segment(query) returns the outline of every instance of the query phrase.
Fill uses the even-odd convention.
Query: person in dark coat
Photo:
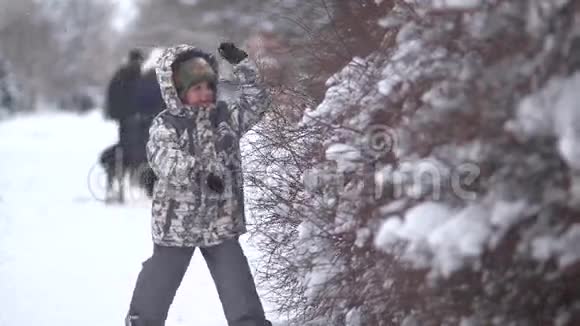
[[[150,89],[140,90],[143,84],[142,67],[144,60],[143,53],[138,49],[132,49],[128,55],[128,62],[117,70],[110,81],[106,94],[105,117],[118,122],[118,143],[111,146],[101,154],[101,163],[107,172],[107,201],[115,199],[120,202],[124,202],[124,175],[129,172],[132,176],[132,180],[136,179],[140,186],[147,190],[148,195],[152,195],[154,178],[146,160],[145,147],[148,137],[148,129],[155,114],[150,107],[159,105],[159,100],[155,99],[150,103],[138,100],[143,96],[143,92],[148,92]],[[119,183],[119,190],[116,195],[112,193],[114,179]],[[142,113],[140,106],[151,111],[146,114]]]
[[[119,141],[122,147],[124,147],[125,137],[129,131],[127,124],[130,117],[134,115],[136,111],[135,94],[136,85],[141,75],[141,67],[144,57],[142,52],[138,49],[134,49],[129,52],[128,58],[128,62],[117,70],[110,81],[106,94],[105,117],[118,122],[119,126]]]

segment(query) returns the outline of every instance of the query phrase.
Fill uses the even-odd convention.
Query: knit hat
[[[203,57],[195,57],[180,63],[174,74],[174,79],[176,88],[179,96],[183,98],[189,88],[198,83],[204,81],[215,84],[217,80],[217,75],[209,63]]]

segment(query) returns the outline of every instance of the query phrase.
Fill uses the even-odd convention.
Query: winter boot
[[[164,326],[166,322],[162,321],[148,321],[140,319],[139,315],[134,315],[128,314],[125,319],[125,326]]]

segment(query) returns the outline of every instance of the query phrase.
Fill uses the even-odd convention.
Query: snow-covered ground
[[[122,325],[137,276],[143,261],[149,257],[152,247],[149,228],[150,202],[140,194],[134,194],[126,205],[105,205],[100,199],[103,195],[104,175],[96,163],[101,150],[116,141],[117,133],[114,123],[104,121],[97,111],[84,116],[61,113],[47,112],[0,121],[0,326],[73,326],[105,326]],[[169,313],[168,326],[188,325],[225,326],[226,322],[213,282],[200,253],[196,252]],[[242,242],[251,263],[257,253],[247,244],[245,235]]]

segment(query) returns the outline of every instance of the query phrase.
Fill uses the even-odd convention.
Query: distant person
[[[145,145],[147,138],[147,132],[151,119],[145,121],[138,115],[137,98],[137,86],[141,77],[141,67],[145,57],[140,49],[132,49],[128,54],[128,60],[113,75],[107,89],[105,107],[105,117],[118,122],[118,143],[110,146],[101,153],[100,161],[107,173],[107,193],[106,197],[108,202],[113,201],[124,202],[124,177],[126,173],[138,173],[140,178],[146,162]],[[118,192],[112,191],[115,180],[118,184]],[[149,187],[148,192],[152,192],[152,187]]]
[[[196,248],[200,249],[212,276],[229,326],[271,326],[264,313],[247,259],[237,238],[246,231],[239,141],[241,136],[260,120],[270,104],[269,94],[260,84],[255,70],[244,51],[229,43],[221,43],[219,50],[221,56],[234,66],[234,73],[241,83],[242,93],[229,105],[217,100],[218,72],[216,58],[187,44],[166,49],[155,68],[166,108],[153,121],[147,146],[147,158],[159,180],[155,186],[152,205],[152,237],[154,244],[152,256],[144,262],[136,283],[126,321],[126,326],[164,326],[169,309]]]
[[[128,62],[117,70],[110,81],[107,91],[105,108],[106,112],[105,116],[119,123],[119,142],[123,145],[127,130],[127,120],[136,112],[135,95],[135,90],[137,82],[141,74],[141,66],[144,59],[143,53],[138,49],[132,49],[128,55]]]

